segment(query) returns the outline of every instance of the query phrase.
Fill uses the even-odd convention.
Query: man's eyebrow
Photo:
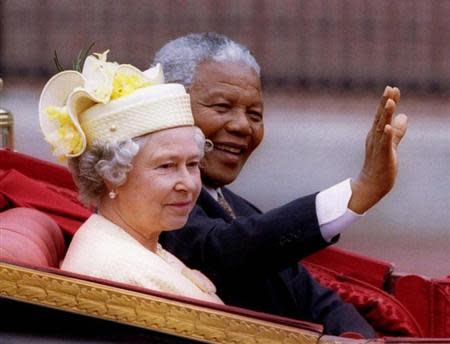
[[[261,101],[256,101],[258,102],[253,102],[255,103],[251,104],[251,107],[261,107],[262,109],[263,105],[263,102]]]
[[[222,97],[222,98],[230,94],[232,92],[228,92],[223,90],[219,90],[209,89],[207,93],[206,94],[207,97]]]

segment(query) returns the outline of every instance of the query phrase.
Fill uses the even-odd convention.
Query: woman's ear
[[[103,179],[103,182],[106,188],[107,192],[109,192],[113,190],[114,188],[111,182],[107,181],[108,180]]]
[[[112,183],[104,180],[104,183],[106,187],[106,191],[110,199],[114,199],[116,198],[118,193],[117,188],[118,187],[114,187]]]

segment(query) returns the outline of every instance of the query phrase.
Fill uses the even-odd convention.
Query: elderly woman
[[[202,133],[193,123],[189,97],[181,84],[165,84],[160,66],[144,72],[130,66],[107,62],[105,53],[87,57],[81,73],[74,71],[64,71],[54,76],[46,85],[40,99],[40,123],[46,139],[53,147],[53,153],[62,159],[68,158],[69,167],[79,188],[81,198],[86,204],[95,206],[97,210],[80,228],[74,236],[61,267],[64,270],[213,302],[222,303],[215,293],[214,285],[200,272],[187,268],[180,260],[162,248],[158,241],[160,233],[180,228],[185,224],[201,189],[199,162],[203,155],[205,139]]]

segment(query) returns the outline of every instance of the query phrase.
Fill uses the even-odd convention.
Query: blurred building
[[[129,62],[142,68],[148,65],[155,51],[169,40],[190,32],[213,31],[224,33],[250,47],[263,67],[265,83],[278,87],[319,86],[337,88],[373,88],[392,82],[404,88],[425,91],[447,91],[450,87],[450,0],[423,1],[419,0],[304,0],[284,0],[280,1],[262,0],[146,0],[111,1],[107,0],[2,0],[0,4],[1,39],[0,54],[1,75],[14,76],[36,76],[52,74],[55,70],[52,60],[54,50],[58,51],[61,61],[68,67],[80,50],[96,41],[95,52],[111,48],[111,59]]]

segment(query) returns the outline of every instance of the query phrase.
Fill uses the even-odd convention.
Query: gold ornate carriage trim
[[[208,342],[219,343],[298,344],[328,343],[359,342],[350,339],[334,340],[321,338],[319,333],[227,312],[167,299],[121,288],[52,273],[40,271],[3,262],[0,262],[0,296],[11,299],[117,322],[181,337]]]

